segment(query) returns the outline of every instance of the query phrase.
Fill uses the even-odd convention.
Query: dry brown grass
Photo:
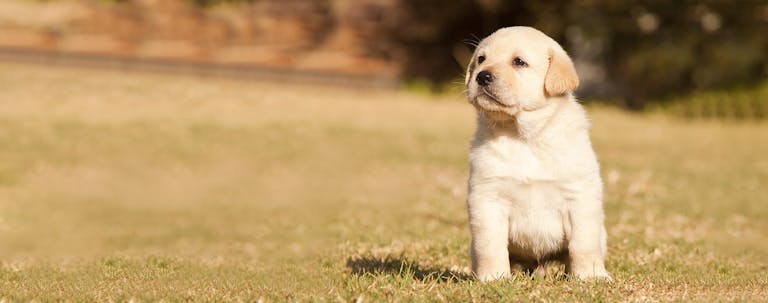
[[[580,301],[675,301],[766,300],[768,246],[766,198],[768,177],[768,123],[689,122],[656,115],[632,115],[612,109],[591,107],[594,143],[603,164],[609,232],[609,267],[618,281],[612,284],[570,281],[555,277],[536,279],[518,275],[514,280],[483,284],[474,283],[468,274],[468,237],[464,209],[467,148],[473,126],[473,112],[458,95],[440,97],[391,92],[312,87],[1,64],[0,77],[0,298],[15,301],[68,299],[75,301],[140,300],[311,301]]]

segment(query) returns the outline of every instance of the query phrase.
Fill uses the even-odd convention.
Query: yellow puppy
[[[479,44],[468,67],[465,81],[469,101],[477,110],[478,127],[471,147],[468,204],[469,221],[472,238],[471,249],[473,272],[483,281],[507,277],[511,274],[511,266],[516,264],[527,270],[541,270],[544,263],[554,260],[564,261],[568,273],[579,278],[611,278],[604,265],[606,253],[606,236],[602,203],[602,183],[596,158],[588,134],[589,125],[585,112],[572,95],[579,81],[571,60],[559,44],[538,30],[528,27],[510,27],[498,30]]]

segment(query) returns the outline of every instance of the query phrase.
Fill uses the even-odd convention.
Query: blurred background
[[[759,87],[768,75],[768,4],[760,0],[726,1],[529,1],[471,0],[452,1],[346,0],[310,1],[238,0],[5,0],[0,2],[0,57],[16,59],[45,59],[115,67],[169,69],[201,74],[224,74],[279,79],[293,78],[299,81],[353,82],[368,86],[393,87],[400,85],[436,91],[454,87],[472,51],[471,44],[503,26],[526,25],[537,27],[562,43],[574,58],[583,84],[579,91],[581,98],[604,100],[634,110],[644,109],[651,103],[673,103],[672,99],[696,91]],[[715,100],[699,99],[675,110],[687,115],[750,117],[766,117],[765,87],[753,93],[763,97],[722,94]]]
[[[334,301],[351,302],[444,301],[448,302],[613,301],[761,301],[768,297],[768,156],[768,1],[719,1],[347,0],[0,0],[0,302],[51,301]],[[463,71],[477,41],[498,28],[511,25],[533,25],[561,42],[574,59],[583,84],[576,93],[590,114],[592,143],[601,162],[609,248],[608,267],[617,282],[613,284],[570,283],[559,278],[523,279],[484,285],[471,281],[465,202],[468,154],[476,117],[463,92]]]

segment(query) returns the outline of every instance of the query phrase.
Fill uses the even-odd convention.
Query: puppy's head
[[[493,120],[510,120],[521,111],[533,111],[545,105],[548,98],[568,94],[578,86],[579,80],[571,60],[559,44],[543,33],[531,27],[508,27],[497,31],[480,42],[468,66],[465,79],[469,102]]]

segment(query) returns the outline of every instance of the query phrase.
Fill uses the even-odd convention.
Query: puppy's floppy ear
[[[470,60],[470,61],[466,69],[465,78],[464,84],[465,82],[465,87],[469,85],[470,79],[471,76],[474,70],[475,65],[474,64],[475,60],[474,55]]]
[[[549,49],[549,58],[550,64],[545,79],[545,92],[547,96],[559,96],[564,94],[569,91],[575,90],[579,84],[579,79],[574,66],[571,60],[565,51],[558,47],[555,49]]]

